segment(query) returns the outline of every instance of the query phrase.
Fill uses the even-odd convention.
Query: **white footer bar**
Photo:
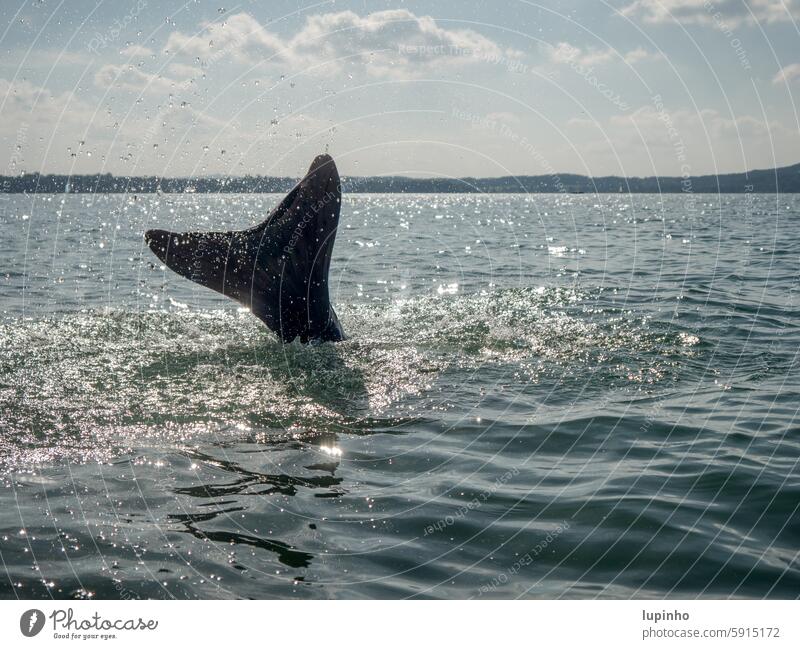
[[[0,632],[4,646],[15,647],[58,645],[62,647],[83,646],[98,643],[108,646],[141,648],[149,643],[173,643],[177,646],[230,648],[231,643],[254,643],[260,647],[318,644],[326,649],[395,646],[408,642],[420,647],[446,646],[492,648],[508,646],[553,646],[624,647],[661,646],[800,647],[800,602],[782,601],[533,601],[402,601],[198,601],[191,602],[127,601],[0,601]]]

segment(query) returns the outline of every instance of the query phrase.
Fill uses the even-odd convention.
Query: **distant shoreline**
[[[786,167],[729,174],[679,177],[673,176],[651,177],[591,177],[573,174],[556,174],[533,176],[510,176],[494,178],[413,178],[398,176],[344,177],[342,183],[344,193],[556,193],[573,194],[588,193],[800,193],[800,163]],[[45,174],[34,173],[17,176],[0,176],[0,194],[125,193],[282,193],[292,188],[297,183],[297,178],[264,176],[220,177],[200,177],[114,176],[110,174],[80,175]]]

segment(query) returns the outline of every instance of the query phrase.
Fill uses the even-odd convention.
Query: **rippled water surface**
[[[145,228],[212,229],[245,227],[260,221],[280,197],[267,195],[0,196],[0,476],[0,596],[8,598],[523,597],[798,597],[800,593],[800,426],[799,309],[800,199],[790,196],[350,195],[344,203],[331,274],[334,302],[349,339],[339,344],[284,346],[248,312],[163,268],[142,242]]]

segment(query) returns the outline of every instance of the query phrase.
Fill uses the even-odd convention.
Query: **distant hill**
[[[730,174],[682,177],[591,177],[571,174],[488,178],[413,178],[397,176],[350,177],[342,178],[343,190],[350,193],[444,193],[465,192],[488,193],[677,193],[685,192],[700,193],[795,193],[800,192],[800,164],[785,167]],[[271,193],[288,191],[298,181],[294,178],[265,176],[174,178],[148,176],[78,175],[72,176],[34,173],[17,176],[0,176],[0,193],[187,193]]]

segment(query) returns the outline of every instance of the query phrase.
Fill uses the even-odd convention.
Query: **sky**
[[[168,176],[257,175],[301,176],[316,153],[331,152],[343,175],[400,175],[443,177],[563,174],[647,176],[726,173],[800,163],[800,0],[609,0],[577,1],[473,0],[288,2],[197,2],[45,0],[29,1],[4,0],[0,6],[0,176],[26,172]]]

